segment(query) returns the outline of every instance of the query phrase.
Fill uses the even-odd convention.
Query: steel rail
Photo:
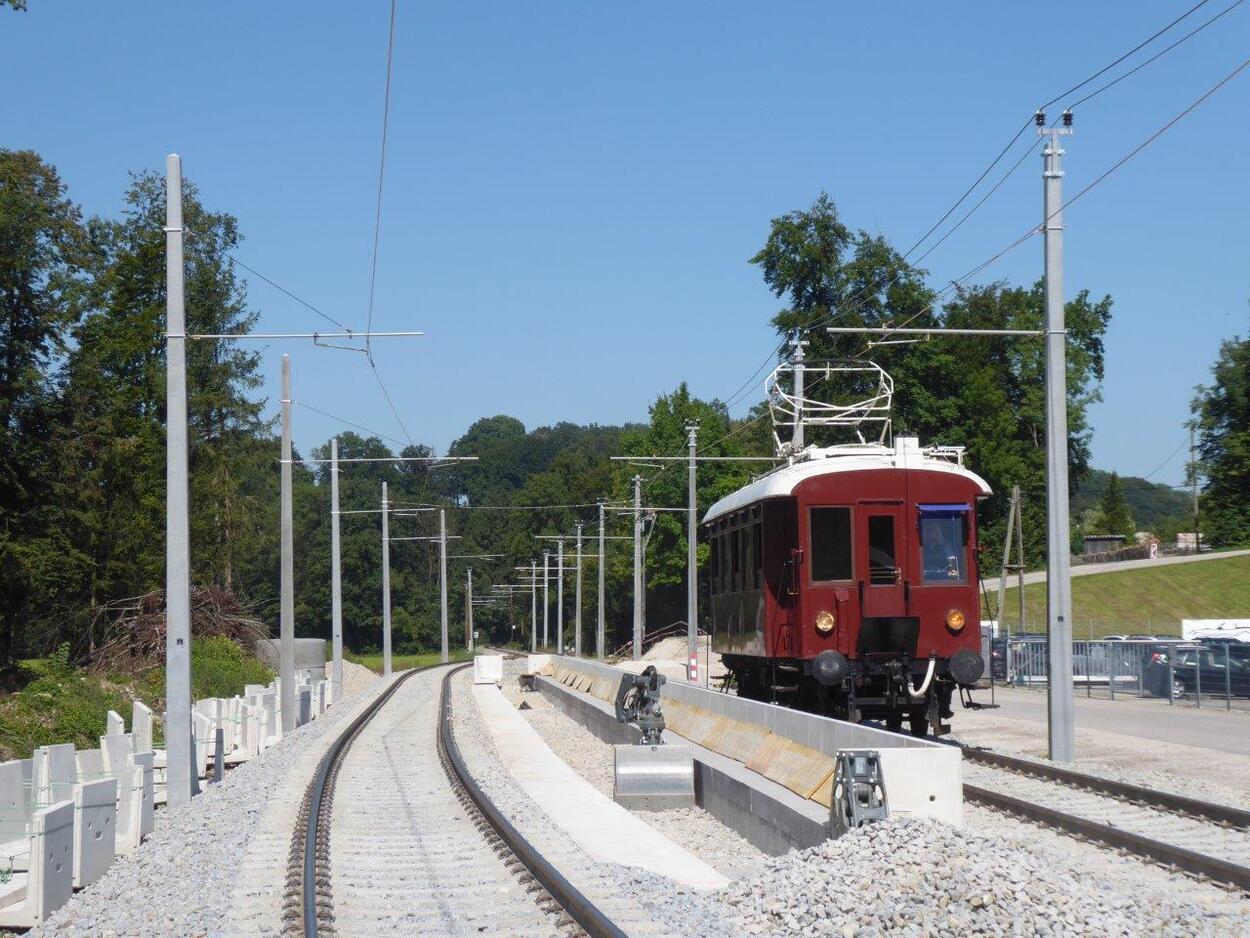
[[[383,692],[360,713],[335,740],[322,758],[306,795],[302,823],[296,830],[296,838],[303,834],[302,873],[300,880],[303,932],[305,938],[317,938],[319,931],[318,913],[320,906],[317,893],[318,858],[323,857],[329,862],[329,837],[328,812],[323,819],[323,811],[331,805],[326,793],[332,794],[332,782],[342,758],[358,734],[405,682],[417,674],[446,665],[436,664],[404,672]]]
[[[1021,774],[1058,782],[1069,786],[1109,795],[1115,798],[1140,804],[1177,814],[1205,819],[1239,829],[1250,830],[1250,811],[1099,777],[1056,766],[964,745],[960,747],[965,759]]]
[[[513,826],[474,780],[462,758],[451,731],[450,679],[467,665],[461,665],[448,672],[442,683],[438,737],[439,750],[449,773],[473,802],[485,820],[527,870],[590,938],[628,938],[627,934],[571,883]]]
[[[1250,868],[1212,857],[1187,849],[1113,827],[1105,823],[1088,819],[966,783],[962,787],[965,798],[1049,826],[1057,828],[1120,850],[1245,890],[1250,892]]]

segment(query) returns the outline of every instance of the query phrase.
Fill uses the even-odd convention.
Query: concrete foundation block
[[[503,678],[503,657],[499,655],[478,655],[473,660],[473,684],[492,684],[501,685]]]

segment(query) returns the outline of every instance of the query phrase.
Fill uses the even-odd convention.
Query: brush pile
[[[97,617],[100,639],[91,657],[91,669],[99,673],[124,671],[163,663],[165,659],[166,629],[164,591],[158,590],[139,596],[117,601],[101,608]],[[224,636],[250,653],[257,641],[269,637],[269,628],[255,617],[251,608],[241,603],[232,593],[216,588],[195,588],[191,595],[192,634],[196,637]]]

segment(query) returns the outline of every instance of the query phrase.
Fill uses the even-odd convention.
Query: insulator
[[[1035,111],[1034,120],[1037,127],[1044,127],[1046,119],[1045,114],[1041,109]]]
[[[1071,109],[1065,109],[1062,115],[1062,122],[1064,127],[1071,127],[1073,122],[1073,115]]]

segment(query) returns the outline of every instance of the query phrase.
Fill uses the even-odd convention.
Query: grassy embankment
[[[163,666],[150,667],[136,674],[99,674],[69,665],[65,652],[47,658],[22,661],[22,667],[34,676],[23,688],[0,700],[0,760],[28,757],[36,746],[69,742],[80,748],[96,748],[99,744],[98,737],[105,732],[107,710],[120,712],[129,725],[132,701],[139,699],[159,716],[164,710],[165,670]],[[226,697],[241,693],[246,683],[266,684],[273,679],[273,672],[224,636],[193,639],[191,661],[193,698]],[[160,737],[159,721],[154,731]]]
[[[392,656],[392,669],[397,671],[427,666],[439,663],[440,656],[438,652]],[[382,674],[382,654],[361,654],[345,652],[344,659],[364,666],[378,674]],[[455,661],[467,661],[473,657],[466,649],[450,649],[450,660]]]
[[[1073,631],[1075,639],[1098,638],[1108,634],[1179,634],[1183,618],[1250,618],[1250,555],[1229,558],[1097,574],[1073,578]],[[1025,586],[1026,622],[1030,631],[1045,631],[1046,583]],[[1015,628],[1018,606],[1017,589],[1007,589],[1004,605],[1006,622]],[[990,603],[996,600],[992,589]]]

